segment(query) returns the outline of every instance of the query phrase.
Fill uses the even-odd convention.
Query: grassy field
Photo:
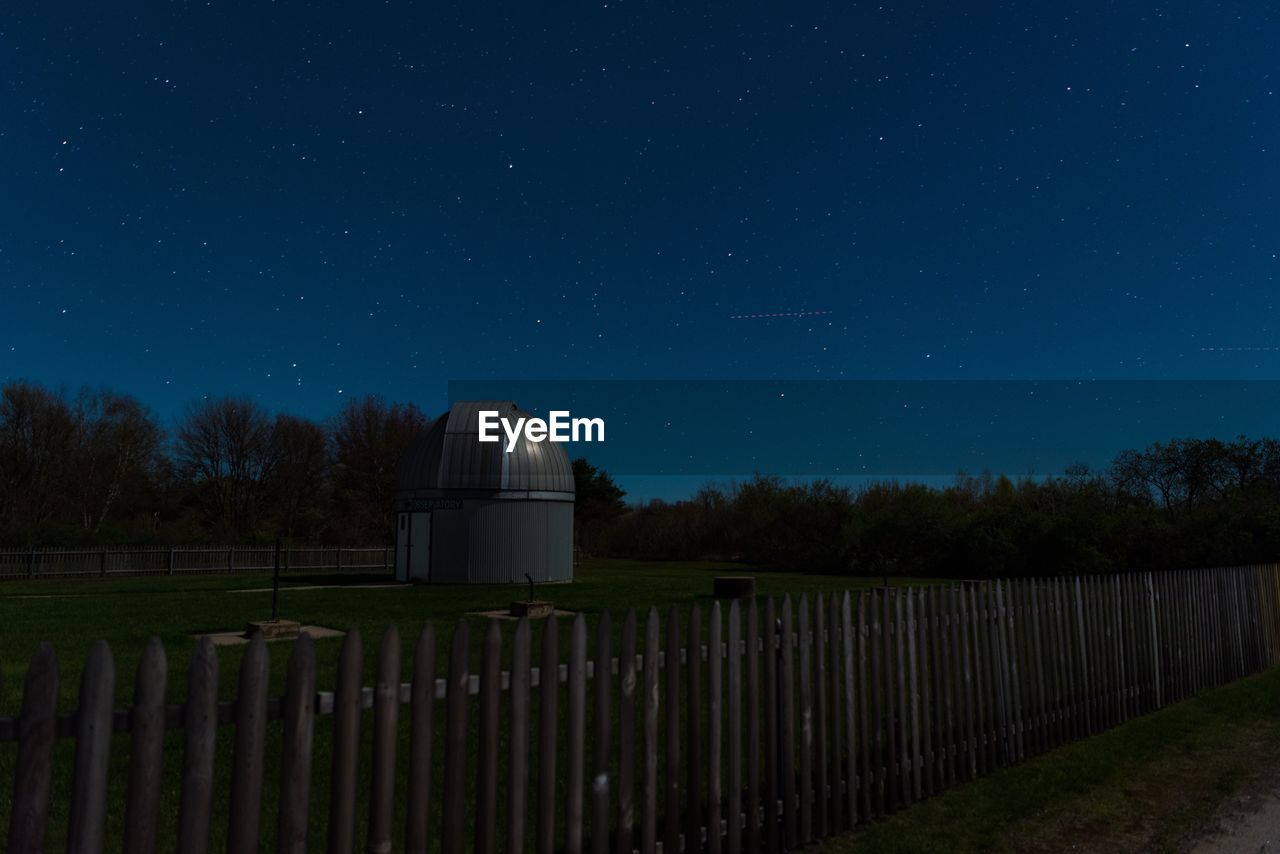
[[[172,673],[169,694],[173,703],[181,699],[196,633],[242,629],[249,620],[270,617],[270,574],[185,576],[0,582],[0,715],[17,713],[22,675],[39,640],[53,643],[62,674],[62,697],[73,706],[82,662],[93,641],[107,639],[116,658],[118,697],[131,695],[134,670],[147,639],[153,635],[164,641]],[[373,673],[378,640],[389,625],[396,624],[409,650],[424,622],[433,621],[443,646],[457,619],[471,612],[507,607],[511,600],[527,595],[523,586],[501,585],[424,586],[364,589],[390,580],[381,575],[289,575],[282,584],[280,611],[282,617],[341,630],[359,628],[364,639],[368,673]],[[553,599],[558,609],[585,612],[591,624],[602,611],[620,614],[629,608],[688,608],[697,602],[709,607],[713,576],[744,571],[739,564],[592,561],[581,566],[575,582],[541,587],[538,595]],[[854,590],[880,583],[876,580],[795,573],[755,573],[760,596]],[[317,642],[321,687],[332,688],[340,638]],[[220,649],[222,695],[231,696],[242,647]],[[271,644],[273,678],[282,689],[288,644]],[[473,617],[472,641],[477,641],[485,618]],[[403,662],[406,679],[412,666],[407,656]],[[320,585],[320,589],[291,589]]]
[[[961,786],[820,846],[820,854],[852,852],[1094,852],[1185,851],[1201,833],[1221,802],[1259,777],[1273,776],[1280,765],[1280,669],[1275,669],[1198,695],[1104,733]]]
[[[1098,736],[963,786],[826,844],[821,852],[1038,851],[1180,850],[1212,814],[1216,804],[1280,761],[1280,669],[1216,689]],[[196,633],[235,629],[270,612],[270,592],[237,592],[270,586],[263,575],[20,582],[0,585],[0,715],[16,714],[25,666],[39,639],[52,641],[60,662],[62,709],[74,709],[80,669],[90,644],[101,637],[110,641],[117,663],[117,705],[127,705],[137,661],[149,635],[163,639],[170,666],[169,701],[180,702]],[[523,592],[512,586],[360,589],[381,576],[290,576],[281,597],[283,616],[338,629],[359,628],[364,638],[365,683],[372,681],[379,637],[388,624],[397,624],[405,644],[404,679],[410,675],[412,644],[421,626],[430,619],[440,632],[441,669],[455,619],[468,612],[500,607]],[[592,626],[604,610],[618,616],[628,608],[710,606],[711,577],[741,566],[609,561],[583,565],[576,582],[542,589],[560,608],[585,612]],[[327,826],[331,717],[317,718],[312,797],[311,847],[323,847]],[[756,578],[760,594],[843,592],[879,582],[795,573],[759,573]],[[161,836],[171,848],[176,826],[183,733],[166,736],[166,781],[162,791]],[[59,740],[49,850],[63,848],[73,743]],[[220,729],[211,848],[224,849],[232,728]],[[113,741],[109,836],[119,848],[129,741],[122,735]],[[14,744],[0,745],[0,831],[6,828],[13,783]],[[332,689],[341,639],[318,641],[319,687]],[[243,646],[220,649],[220,695],[232,697]],[[273,849],[276,781],[269,772],[264,792],[262,848]],[[269,645],[275,692],[282,692],[289,643]],[[363,838],[368,808],[363,788],[357,810],[357,845]],[[279,748],[280,724],[269,726],[268,770]],[[478,646],[484,618],[473,617],[472,646]],[[398,798],[394,826],[403,827],[406,805]],[[365,762],[371,735],[371,715],[364,715]],[[570,621],[559,620],[563,656]],[[537,789],[537,764],[531,767],[530,793]],[[402,715],[400,744],[407,745],[407,723]],[[407,774],[402,747],[398,787]],[[437,729],[437,752],[444,746],[441,726]]]
[[[240,629],[250,620],[266,618],[270,611],[269,575],[86,579],[10,582],[0,585],[0,715],[16,715],[21,699],[21,682],[30,656],[41,639],[53,643],[61,669],[61,709],[75,708],[81,667],[91,643],[101,638],[110,642],[117,668],[116,705],[126,705],[133,692],[134,673],[148,636],[158,636],[166,647],[170,673],[168,702],[180,704],[185,692],[186,671],[195,648],[193,634]],[[524,588],[511,586],[427,586],[373,589],[368,584],[388,581],[384,576],[291,575],[281,593],[281,615],[308,624],[345,630],[358,627],[364,640],[365,684],[371,684],[376,665],[378,641],[389,624],[397,625],[403,642],[402,676],[411,676],[413,644],[424,622],[434,622],[439,640],[438,674],[443,676],[449,637],[458,618],[470,612],[499,608],[524,595]],[[586,613],[591,632],[601,612],[614,613],[615,648],[623,611],[657,606],[664,614],[673,605],[683,612],[696,604],[709,608],[713,575],[744,572],[740,565],[608,561],[585,563],[574,583],[544,587],[539,595],[553,599],[557,608]],[[761,595],[843,592],[879,583],[878,579],[855,579],[799,573],[757,573],[757,590]],[[313,843],[324,841],[332,718],[317,718],[311,815]],[[182,748],[180,731],[166,736],[166,785],[163,793],[161,839],[174,839]],[[232,727],[220,730],[212,848],[224,848]],[[59,741],[50,848],[60,847],[65,826],[73,744],[66,739]],[[123,820],[123,790],[127,775],[128,737],[117,735],[112,748],[112,791],[107,833],[118,840]],[[333,690],[341,638],[317,641],[318,687]],[[233,698],[243,646],[219,649],[219,695]],[[0,828],[6,827],[16,748],[0,744]],[[282,694],[290,643],[269,644],[273,690]],[[275,781],[268,776],[264,797],[263,847],[273,847]],[[473,672],[477,667],[484,617],[472,617]],[[279,723],[269,726],[268,769],[278,748]],[[563,661],[571,620],[558,620]],[[403,827],[403,799],[398,799],[396,827]],[[408,745],[406,716],[402,716],[401,745]],[[371,732],[371,715],[365,715],[366,751]],[[361,802],[356,813],[363,821],[368,807]],[[399,777],[402,786],[406,772],[403,761]]]

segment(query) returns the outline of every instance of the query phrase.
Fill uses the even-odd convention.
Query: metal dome
[[[404,493],[424,494],[455,490],[505,492],[566,493],[571,500],[575,487],[572,466],[562,445],[548,441],[532,442],[522,436],[511,453],[505,452],[506,438],[496,443],[478,442],[479,411],[497,411],[500,417],[512,420],[531,417],[512,401],[463,401],[455,404],[435,421],[430,428],[412,442],[402,458],[398,473],[398,490]]]

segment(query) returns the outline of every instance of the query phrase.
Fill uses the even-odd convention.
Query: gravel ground
[[[1189,848],[1194,854],[1251,854],[1255,852],[1280,852],[1280,771],[1259,781],[1221,806],[1208,830]]]

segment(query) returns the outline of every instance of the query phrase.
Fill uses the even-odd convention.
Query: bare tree
[[[221,535],[242,536],[253,534],[259,523],[258,513],[265,487],[276,463],[272,438],[272,421],[261,407],[250,399],[230,397],[198,402],[190,406],[177,431],[174,452],[179,474],[193,491],[204,512],[206,524]]]
[[[153,471],[161,443],[161,430],[148,410],[137,399],[108,391],[85,392],[79,396],[75,410],[76,430],[76,492],[79,496],[81,526],[84,531],[99,532],[104,521],[120,501],[125,490],[140,483]]]
[[[271,437],[273,467],[266,485],[268,509],[276,524],[277,532],[284,537],[293,537],[310,517],[310,528],[317,527],[326,491],[329,462],[328,436],[321,426],[309,420],[279,413],[272,426]]]
[[[11,529],[36,526],[52,521],[66,505],[65,489],[72,472],[72,461],[76,430],[74,413],[62,396],[30,383],[14,382],[0,388],[0,528]]]
[[[352,400],[335,417],[331,431],[334,480],[338,515],[345,527],[340,536],[386,541],[391,533],[392,498],[399,459],[415,435],[427,426],[429,420],[412,404],[387,404],[374,395],[359,400]]]

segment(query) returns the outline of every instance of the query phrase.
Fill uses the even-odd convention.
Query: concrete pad
[[[413,587],[415,585],[404,583],[378,583],[380,584],[352,585],[283,585],[278,589],[282,591],[297,591],[331,589],[354,590],[387,589],[397,589]],[[237,589],[226,591],[232,593],[268,593],[273,591],[272,587]]]
[[[517,600],[512,603],[508,613],[517,618],[524,616],[534,619],[550,616],[555,611],[553,603],[547,600]]]
[[[199,634],[191,636],[197,640],[206,637],[210,638],[215,646],[235,646],[249,643],[249,639],[243,631],[231,631],[227,632]],[[324,639],[344,636],[344,632],[337,630],[318,626],[302,625],[299,630],[308,634],[314,639]],[[284,637],[266,637],[267,642],[293,639]]]
[[[513,621],[517,621],[521,618],[512,615],[509,609],[498,609],[478,612],[468,612],[468,616],[474,616]],[[575,616],[576,612],[557,609],[553,613],[558,617]],[[550,616],[550,614],[544,614],[540,616]]]
[[[251,637],[254,632],[261,632],[266,640],[271,640],[287,638],[296,638],[301,630],[301,624],[296,621],[280,619],[266,620],[250,621],[245,631],[245,635]]]

